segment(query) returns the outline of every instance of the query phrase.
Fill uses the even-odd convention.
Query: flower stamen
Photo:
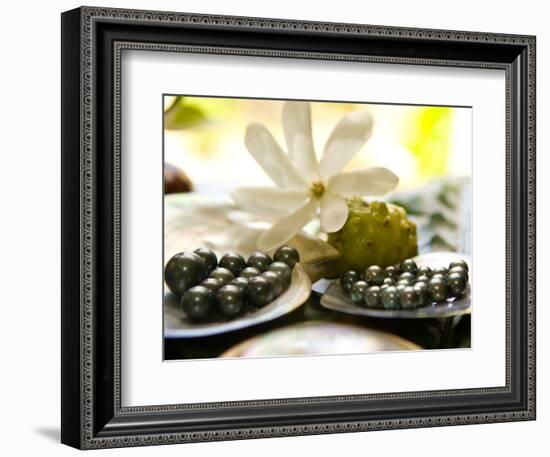
[[[310,192],[313,196],[317,198],[321,198],[325,192],[325,187],[323,183],[319,181],[316,181],[312,183],[310,188]]]

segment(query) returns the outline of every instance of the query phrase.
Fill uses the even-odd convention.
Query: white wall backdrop
[[[2,10],[0,92],[0,209],[0,334],[1,350],[0,401],[1,453],[5,455],[69,455],[77,452],[59,444],[60,328],[60,12],[80,5],[75,1],[38,2],[33,1],[4,3]],[[336,2],[216,0],[130,0],[96,1],[97,5],[118,7],[345,22],[527,34],[538,35],[538,234],[550,230],[545,197],[550,191],[550,184],[545,172],[550,172],[549,156],[550,138],[545,127],[550,121],[550,96],[547,83],[550,79],[550,36],[544,2],[535,0],[513,1],[464,1],[443,3],[436,0],[365,2],[342,0]],[[543,291],[538,301],[538,422],[306,437],[102,451],[100,455],[190,455],[194,456],[243,455],[298,455],[306,452],[321,455],[349,454],[354,455],[420,455],[471,456],[490,448],[492,455],[507,456],[520,455],[527,450],[533,455],[543,455],[542,445],[547,443],[544,434],[550,428],[550,409],[548,356],[550,315],[546,308],[546,295]],[[548,238],[538,236],[539,278],[546,278],[550,273],[545,257],[549,252]]]

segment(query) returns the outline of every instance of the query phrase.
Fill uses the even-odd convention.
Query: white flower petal
[[[261,228],[254,225],[236,224],[228,224],[223,227],[219,227],[210,226],[205,232],[201,234],[201,240],[205,246],[209,247],[219,252],[228,252],[236,249],[242,255],[248,254],[256,250],[256,242],[259,235],[265,231],[265,228]]]
[[[279,145],[268,130],[262,124],[252,123],[247,128],[245,136],[245,145],[252,156],[278,187],[305,188],[306,184]]]
[[[321,199],[321,204],[320,217],[321,227],[324,232],[329,233],[337,231],[345,224],[348,216],[348,207],[345,198],[334,193],[326,192]]]
[[[269,251],[278,247],[286,242],[290,239],[306,224],[315,217],[318,200],[314,199],[310,199],[306,204],[294,211],[278,222],[260,236],[257,243],[258,249],[265,251]]]
[[[315,152],[312,136],[310,103],[306,102],[297,102],[289,101],[284,104],[282,114],[282,120],[284,132],[290,160],[309,182],[318,179],[318,164]]]
[[[326,144],[319,166],[320,175],[325,179],[340,172],[351,158],[355,155],[372,134],[373,119],[370,113],[365,110],[353,112],[344,117],[336,126],[332,132]]]
[[[242,187],[234,190],[231,195],[238,206],[251,213],[262,216],[279,216],[287,214],[304,204],[308,198],[308,192],[305,190],[297,190],[263,187]]]
[[[327,187],[328,191],[340,194],[347,197],[360,196],[382,196],[396,188],[399,179],[393,172],[386,168],[380,167],[374,167],[347,173],[341,173],[331,177],[328,182]]]

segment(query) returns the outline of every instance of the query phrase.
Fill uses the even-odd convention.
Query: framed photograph
[[[535,36],[513,35],[82,7],[62,14],[62,443],[83,449],[528,420],[535,416]]]

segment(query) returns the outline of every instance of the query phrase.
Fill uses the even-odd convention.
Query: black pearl
[[[437,274],[446,275],[448,270],[447,269],[446,267],[441,266],[439,267],[433,268],[432,273],[432,277]]]
[[[227,284],[221,287],[215,294],[215,301],[217,310],[224,316],[229,318],[238,315],[242,308],[244,303],[244,295],[240,288],[236,285]]]
[[[235,277],[231,271],[225,268],[219,267],[218,267],[210,273],[210,277],[217,279],[221,281],[223,285],[227,284],[235,278]]]
[[[401,263],[400,270],[403,272],[407,272],[412,274],[415,275],[418,269],[417,265],[415,261],[411,259],[406,259]]]
[[[447,275],[442,273],[434,273],[430,279],[438,278],[446,282],[446,279]]]
[[[279,297],[285,290],[284,283],[282,277],[277,273],[273,271],[265,271],[261,276],[265,278],[271,282],[274,290],[274,298]]]
[[[408,272],[404,272],[400,274],[398,278],[398,283],[399,281],[403,281],[405,280],[409,282],[409,283],[413,283],[415,281],[416,277],[413,273]]]
[[[409,279],[402,279],[397,281],[396,285],[404,285],[408,286],[409,285],[413,285],[414,282]]]
[[[427,283],[425,282],[416,282],[413,287],[417,294],[418,298],[418,305],[419,307],[424,306],[427,304],[428,298],[428,292]]]
[[[166,265],[164,274],[166,283],[169,289],[176,295],[180,296],[188,289],[198,284],[206,277],[207,273],[206,265],[203,259],[197,254],[189,252],[183,252],[175,255],[170,259]]]
[[[383,281],[383,284],[386,285],[395,285],[395,280],[389,277],[385,277]]]
[[[248,303],[255,307],[259,308],[264,306],[273,301],[274,297],[274,288],[271,282],[266,278],[262,276],[257,276],[250,279],[247,287],[246,296]]]
[[[359,304],[364,304],[365,294],[368,288],[368,284],[364,281],[360,280],[353,284],[350,293],[350,297],[354,303]]]
[[[469,278],[468,270],[465,269],[461,266],[457,266],[453,267],[448,270],[447,277],[453,273],[457,273],[460,274],[465,277],[467,282],[468,282]]]
[[[432,277],[428,283],[428,292],[430,297],[432,301],[439,302],[446,300],[447,296],[447,286],[445,280],[439,277]]]
[[[400,293],[400,300],[402,308],[407,309],[413,309],[417,307],[419,300],[417,292],[413,286],[405,286]]]
[[[247,278],[245,279],[250,279],[261,274],[260,270],[254,267],[245,267],[240,273],[240,277]]]
[[[367,268],[364,273],[363,278],[369,285],[381,285],[383,281],[384,277],[384,270],[380,266],[374,265]]]
[[[278,248],[274,254],[274,260],[282,262],[286,264],[291,268],[293,268],[295,264],[300,261],[300,257],[298,252],[295,248],[285,245]]]
[[[354,283],[357,282],[360,278],[359,274],[355,271],[353,270],[349,270],[344,273],[341,278],[340,281],[341,286],[344,291],[349,293]]]
[[[184,313],[190,320],[199,321],[205,317],[211,309],[213,301],[213,293],[205,287],[199,285],[191,288],[184,293],[181,299],[181,305]]]
[[[396,286],[387,286],[381,293],[381,303],[385,309],[398,309],[400,305],[400,293]]]
[[[243,277],[238,277],[236,278],[235,278],[229,282],[230,285],[234,285],[238,286],[241,290],[241,291],[245,292],[248,285],[248,279],[247,279]]]
[[[431,277],[432,271],[430,267],[426,266],[421,266],[418,268],[417,275],[417,276],[421,276],[421,275],[429,277]]]
[[[244,259],[241,255],[236,253],[230,252],[221,257],[218,266],[225,268],[231,271],[234,276],[238,276],[245,267],[246,263]]]
[[[395,279],[398,275],[398,270],[396,266],[390,265],[384,269],[384,275],[386,278],[390,278]]]
[[[464,269],[467,273],[469,270],[468,263],[461,259],[462,260],[458,260],[452,261],[449,265],[449,270],[450,270],[455,267],[460,267]]]
[[[415,280],[414,282],[423,282],[427,283],[429,281],[430,277],[428,275],[424,275],[418,275]]]
[[[402,290],[405,290],[403,289],[409,286],[409,284],[407,283],[401,282],[396,284],[398,285],[394,286],[396,287],[399,293],[401,293]]]
[[[366,291],[365,290],[364,300],[367,306],[371,308],[376,308],[380,306],[380,301],[381,291],[379,287],[377,286],[370,286],[372,287],[368,287]]]
[[[250,255],[247,261],[247,266],[256,268],[262,272],[266,270],[272,262],[272,260],[270,256],[260,251],[256,251]]]
[[[205,287],[211,291],[213,293],[215,293],[218,289],[224,285],[221,280],[211,277],[204,279],[200,284],[201,286]]]
[[[427,281],[416,281],[414,284],[414,286],[418,285],[418,287],[422,287],[427,289],[427,287],[429,280]]]
[[[282,262],[276,261],[269,265],[268,271],[273,271],[281,275],[285,289],[288,288],[291,282],[292,271],[290,267],[286,264]]]
[[[216,254],[211,250],[207,248],[199,248],[193,251],[202,258],[205,262],[208,274],[212,271],[217,267],[218,261]]]
[[[466,277],[464,274],[457,272],[451,272],[447,277],[447,286],[451,294],[455,297],[459,297],[463,295],[466,291],[468,282]]]

